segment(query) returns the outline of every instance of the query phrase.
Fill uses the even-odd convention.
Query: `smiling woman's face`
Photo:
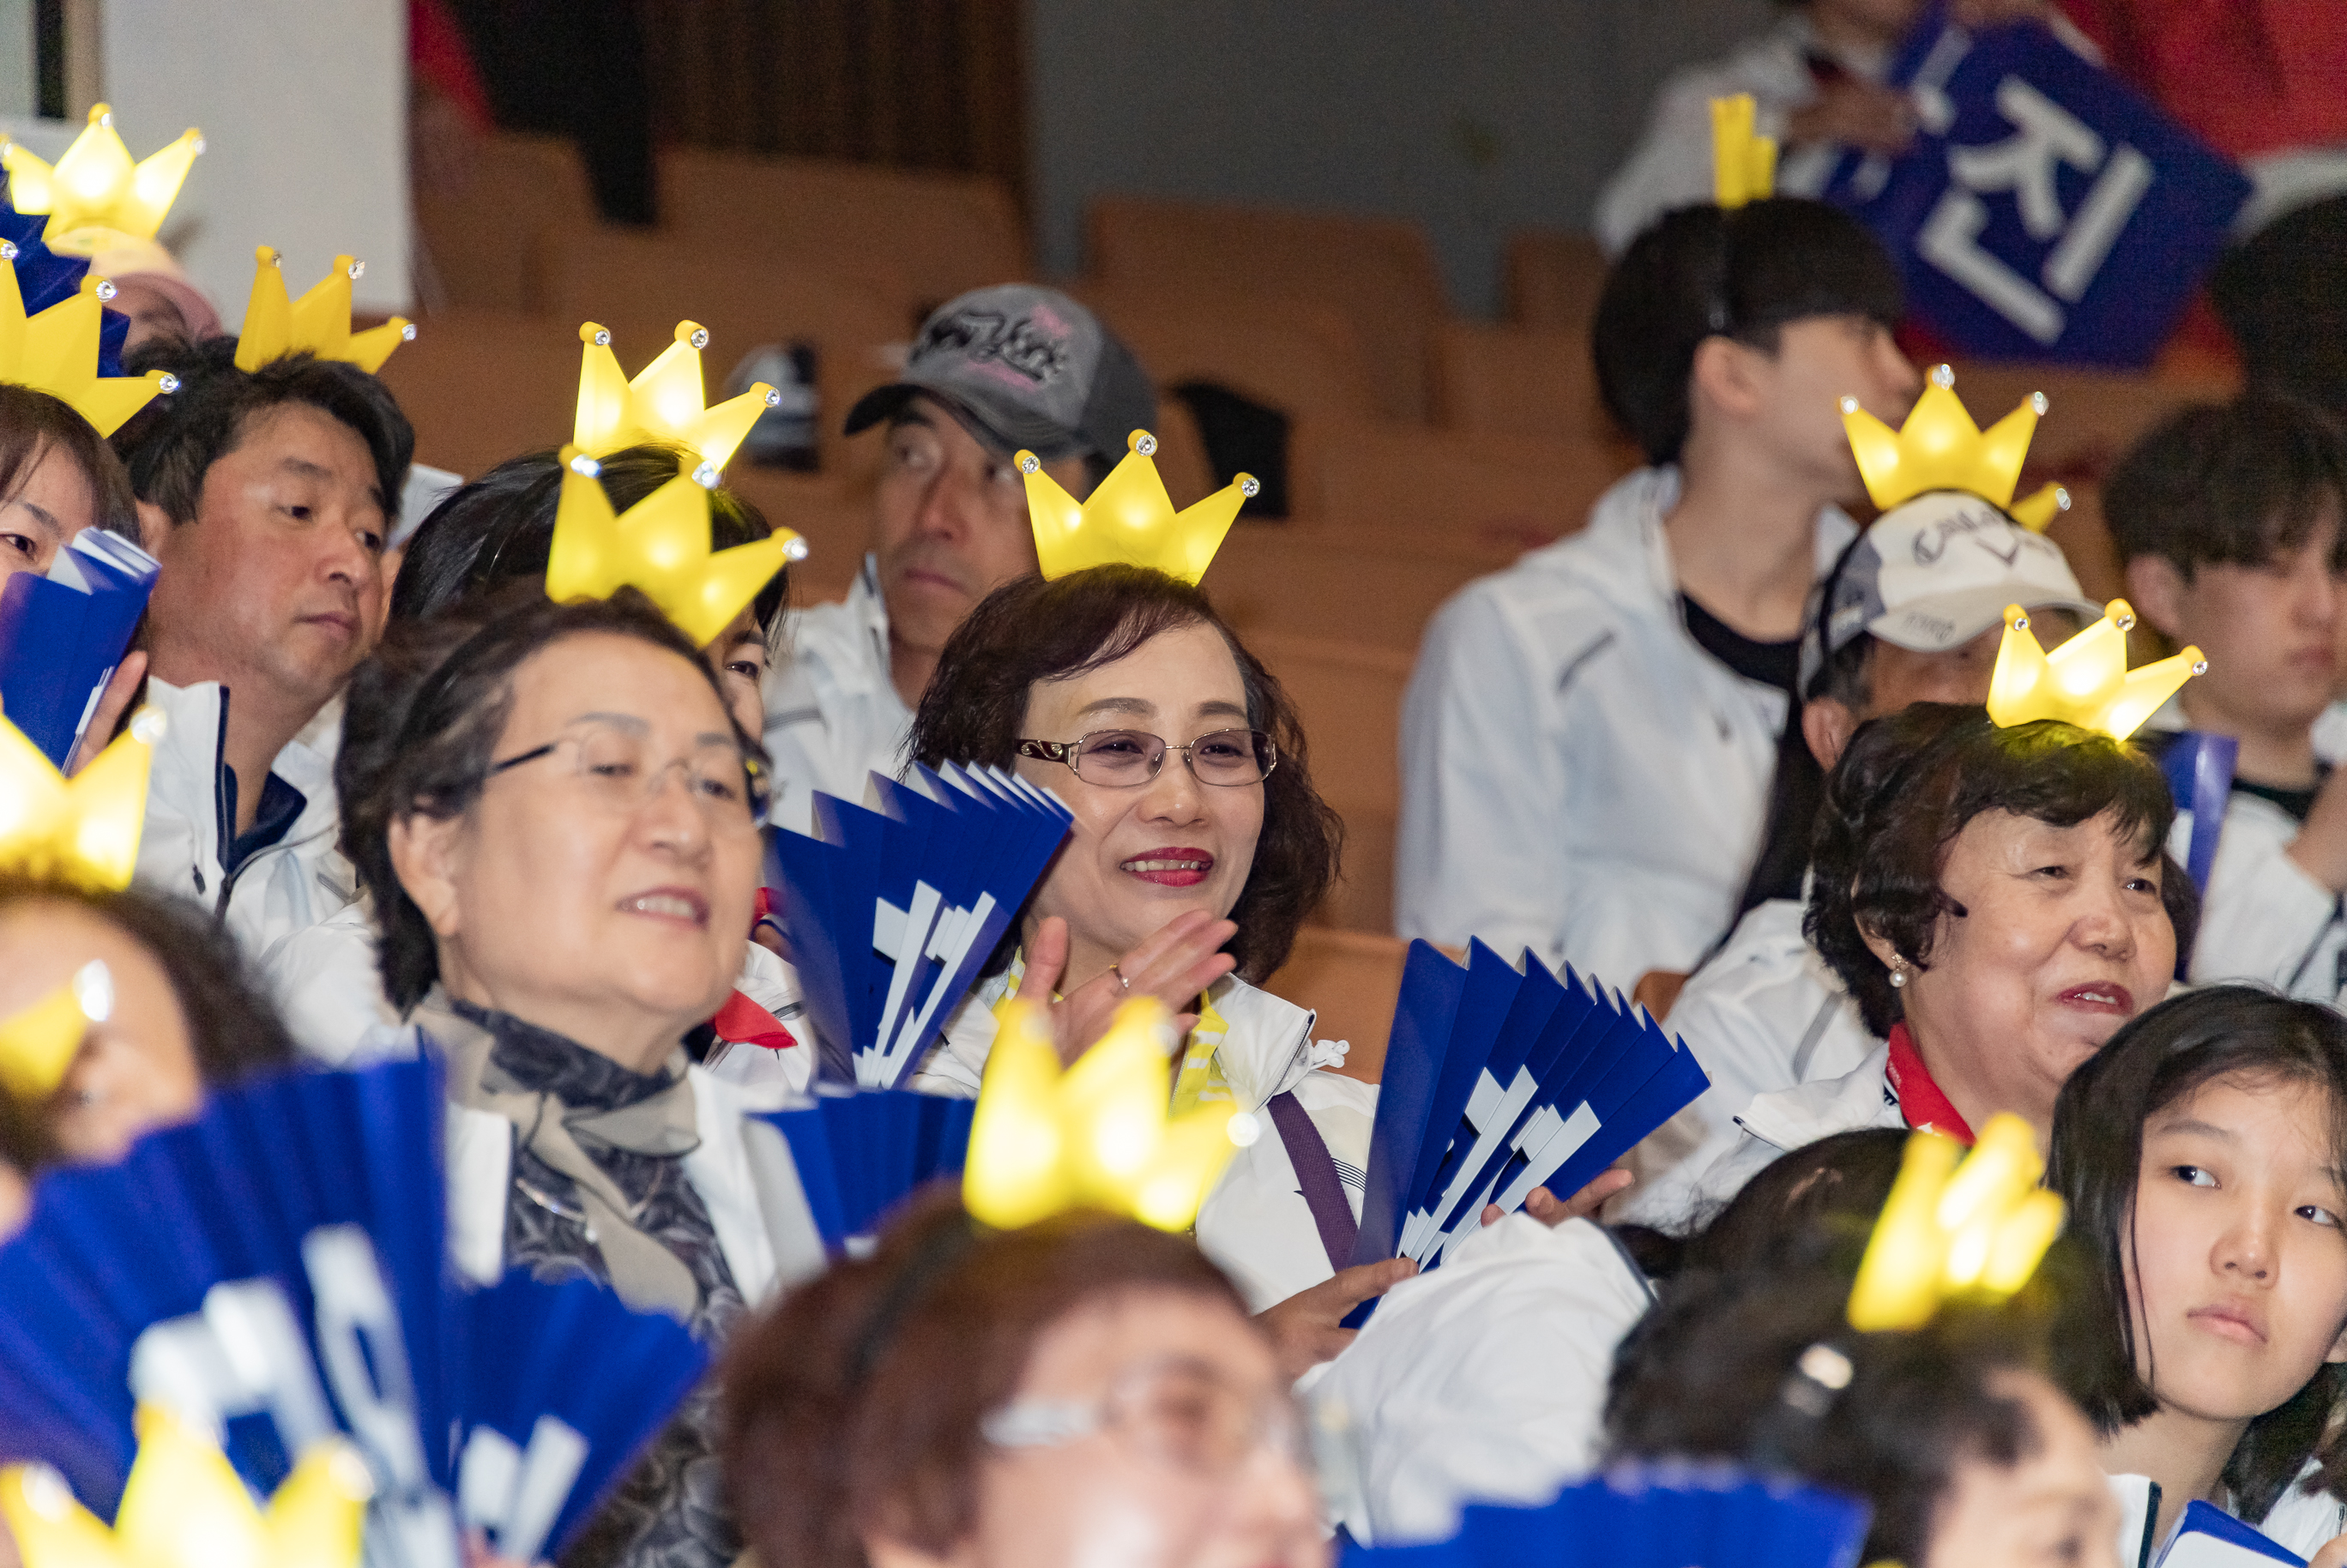
[[[45,440],[36,449],[13,491],[0,501],[0,581],[19,571],[46,572],[58,551],[94,522],[96,498],[90,482],[64,450]]]
[[[1065,763],[1022,757],[1016,764],[1021,775],[1054,793],[1075,811],[1073,832],[1030,906],[1030,925],[1056,915],[1069,922],[1071,947],[1063,990],[1090,980],[1176,916],[1197,908],[1217,918],[1228,916],[1245,888],[1265,821],[1265,784],[1203,785],[1179,753],[1169,749],[1153,780],[1133,787],[1105,787],[1080,778]],[[1100,730],[1143,730],[1177,747],[1212,732],[1249,728],[1245,691],[1235,658],[1221,634],[1209,625],[1194,624],[1159,633],[1122,658],[1068,680],[1039,682],[1030,694],[1021,738],[1070,743]]]

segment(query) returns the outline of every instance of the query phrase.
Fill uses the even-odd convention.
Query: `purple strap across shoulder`
[[[1284,1091],[1269,1100],[1267,1108],[1296,1174],[1301,1194],[1307,1203],[1333,1270],[1341,1272],[1350,1262],[1359,1226],[1324,1140],[1292,1091]]]

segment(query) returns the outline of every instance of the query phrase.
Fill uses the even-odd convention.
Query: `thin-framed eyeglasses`
[[[1296,1405],[1285,1389],[1245,1389],[1235,1386],[1212,1365],[1194,1357],[1169,1356],[1140,1361],[1121,1372],[1101,1398],[1090,1400],[1017,1399],[985,1415],[980,1432],[991,1446],[1010,1451],[1064,1446],[1102,1432],[1153,1461],[1212,1479],[1227,1478],[1257,1453],[1269,1453],[1308,1471],[1308,1448]]]
[[[1277,763],[1276,746],[1269,735],[1251,729],[1227,729],[1203,734],[1185,745],[1174,746],[1150,732],[1119,729],[1091,732],[1071,743],[1023,738],[1015,743],[1018,756],[1064,763],[1084,782],[1111,788],[1136,787],[1155,779],[1169,752],[1180,752],[1194,776],[1202,784],[1227,788],[1262,783]]]
[[[730,740],[705,739],[681,756],[655,763],[648,726],[615,719],[580,721],[553,740],[488,765],[483,782],[524,765],[568,753],[572,778],[589,797],[614,815],[631,815],[657,796],[671,771],[683,775],[688,794],[713,832],[756,833],[766,822],[772,790],[763,763]]]

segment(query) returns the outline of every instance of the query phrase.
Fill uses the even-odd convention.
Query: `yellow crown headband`
[[[706,328],[691,321],[678,323],[673,342],[631,381],[626,377],[611,350],[610,331],[592,322],[581,325],[582,360],[572,446],[598,457],[645,442],[675,443],[698,453],[702,461],[692,476],[703,486],[715,487],[721,470],[760,416],[781,401],[778,391],[764,382],[714,407],[705,406],[701,352],[711,341]]]
[[[0,871],[34,879],[60,881],[105,889],[120,889],[131,882],[144,816],[152,746],[164,733],[165,719],[159,710],[148,708],[77,775],[68,781],[31,741],[0,714]]]
[[[347,255],[338,255],[327,276],[296,301],[290,299],[282,276],[281,257],[273,248],[262,246],[256,249],[256,271],[234,362],[239,369],[250,372],[290,353],[307,352],[321,359],[350,363],[372,374],[402,343],[415,339],[416,328],[405,318],[395,316],[383,324],[354,334],[350,325],[353,282],[364,274],[364,263]]]
[[[307,1451],[261,1512],[217,1444],[160,1406],[143,1406],[136,1417],[140,1443],[112,1529],[84,1510],[57,1472],[44,1465],[15,1465],[0,1471],[0,1511],[26,1568],[358,1568],[361,1557],[365,1506],[374,1488],[367,1464],[346,1440],[332,1438]]]
[[[2126,634],[2137,622],[2130,606],[2121,599],[2108,602],[2103,618],[2046,655],[2020,606],[2006,607],[2006,630],[1993,674],[1987,706],[1991,720],[2004,728],[2047,718],[2065,722],[2126,740],[2190,678],[2207,672],[2207,661],[2196,645],[2131,672],[2127,670]]]
[[[109,247],[117,234],[152,241],[205,142],[192,127],[173,142],[135,165],[114,125],[111,106],[101,103],[91,108],[87,127],[54,167],[7,138],[0,137],[0,165],[9,175],[11,201],[20,213],[47,215],[43,241],[60,252],[87,256]]]
[[[14,264],[19,250],[12,241],[0,241],[0,382],[28,386],[63,400],[104,436],[108,436],[159,393],[176,391],[178,379],[159,370],[137,377],[103,377],[98,374],[102,302],[114,297],[114,284],[93,275],[85,276],[79,292],[28,318]]]
[[[1932,369],[1926,385],[1901,429],[1895,434],[1849,396],[1840,402],[1849,442],[1869,492],[1877,506],[1886,510],[1921,494],[1946,488],[1973,493],[2008,511],[2022,525],[2041,534],[2071,502],[2065,489],[2048,484],[2017,505],[2012,500],[2037,421],[2049,407],[2043,393],[2035,393],[1983,434],[1952,391],[1953,370],[1944,364]]]
[[[1899,1174],[1875,1226],[1848,1303],[1848,1322],[1861,1332],[1918,1328],[1929,1322],[1943,1300],[1961,1297],[1994,1303],[2008,1298],[2026,1284],[2062,1226],[2065,1208],[2059,1196],[2039,1186],[2044,1168],[2030,1125],[2017,1115],[2003,1112],[1990,1119],[1968,1157],[1956,1141],[1936,1132],[1916,1132],[1907,1141]]]
[[[1163,1231],[1185,1231],[1235,1149],[1234,1136],[1252,1125],[1225,1107],[1201,1106],[1174,1118],[1168,1115],[1168,1042],[1172,1038],[1172,1020],[1161,1002],[1137,998],[1121,1007],[1107,1035],[1064,1071],[1053,1040],[1048,1009],[1036,1001],[1018,1001],[1007,1008],[990,1051],[974,1117],[963,1182],[964,1205],[979,1222],[1007,1229],[1032,1224],[1067,1209],[1090,1206],[1128,1215]]]
[[[712,643],[789,561],[805,559],[808,548],[799,534],[782,528],[770,537],[712,553],[709,492],[691,476],[682,474],[618,516],[599,480],[600,465],[572,446],[560,453],[566,467],[547,569],[547,595],[556,601],[607,598],[625,585],[641,589],[699,647]]]
[[[0,1088],[23,1103],[38,1104],[56,1091],[78,1052],[91,1023],[104,1022],[111,1015],[114,993],[110,971],[103,961],[93,959],[77,971],[68,982],[22,1012],[0,1021]]]
[[[1754,135],[1756,103],[1751,94],[1709,99],[1713,131],[1716,202],[1721,209],[1731,210],[1772,196],[1778,150],[1776,139]]]
[[[1041,575],[1051,580],[1099,565],[1127,564],[1157,569],[1194,585],[1199,582],[1246,498],[1259,494],[1260,483],[1245,472],[1225,487],[1177,514],[1153,462],[1157,439],[1147,431],[1134,430],[1128,438],[1129,453],[1082,504],[1076,501],[1045,472],[1034,453],[1021,449],[1015,457],[1023,475]]]

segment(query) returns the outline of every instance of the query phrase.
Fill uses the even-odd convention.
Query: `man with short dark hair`
[[[333,914],[355,896],[350,869],[334,849],[338,813],[332,781],[342,686],[380,636],[391,576],[385,544],[412,456],[413,430],[384,386],[353,365],[293,354],[248,373],[233,366],[234,340],[214,339],[196,347],[161,345],[154,363],[181,379],[166,409],[138,426],[127,456],[148,548],[162,564],[148,612],[149,697],[169,724],[155,753],[137,876],[142,884],[204,902],[257,960],[276,939]]]
[[[1812,588],[1855,532],[1840,507],[1863,494],[1839,411],[1845,395],[1896,425],[1921,383],[1889,335],[1901,306],[1898,272],[1873,240],[1848,216],[1817,202],[1776,199],[1727,212],[1711,205],[1673,212],[1639,239],[1608,277],[1593,332],[1601,390],[1650,462],[1598,500],[1587,528],[1455,595],[1429,625],[1405,706],[1397,916],[1401,934],[1453,944],[1479,936],[1507,955],[1527,948],[1547,964],[1569,961],[1627,989],[1651,970],[1684,974],[1729,928],[1778,788],[1819,798],[1819,775],[1801,740],[1796,692],[1800,630]]]
[[[949,636],[973,607],[998,586],[1036,569],[1037,559],[1017,451],[1032,450],[1061,487],[1081,497],[1125,455],[1130,432],[1154,425],[1156,403],[1151,383],[1129,351],[1081,304],[1050,289],[1012,283],[972,292],[942,305],[925,323],[898,381],[867,394],[847,415],[847,435],[885,425],[887,446],[874,502],[871,551],[844,603],[815,606],[791,618],[790,655],[767,679],[765,741],[782,786],[776,819],[801,831],[810,826],[811,790],[862,802],[868,772],[897,773],[914,712]]]
[[[2188,974],[2196,982],[2250,978],[2312,999],[2334,1003],[2347,989],[2347,790],[2334,749],[2318,743],[2317,728],[2342,680],[2342,635],[2347,632],[2347,439],[2323,410],[2287,395],[2250,394],[2229,405],[2187,408],[2145,436],[2113,472],[2104,490],[2105,515],[2127,573],[2130,604],[2167,640],[2199,646],[2209,667],[2151,720],[2137,743],[2162,751],[2187,729],[2235,738],[2239,753]],[[2184,800],[2171,848],[2187,857],[2194,825]]]

